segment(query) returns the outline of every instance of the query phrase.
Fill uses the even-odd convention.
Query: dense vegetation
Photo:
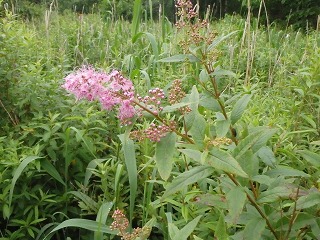
[[[291,27],[279,28],[276,24],[266,25],[259,19],[228,15],[220,21],[198,21],[193,18],[197,13],[181,11],[176,26],[162,15],[157,22],[142,18],[144,12],[130,9],[133,21],[121,20],[113,10],[106,17],[105,12],[80,15],[72,11],[59,11],[58,5],[52,4],[44,12],[40,8],[39,17],[26,19],[13,14],[10,7],[1,9],[0,32],[0,239],[119,239],[119,230],[125,239],[282,239],[318,239],[320,235],[320,128],[320,41],[319,30],[295,31]],[[108,78],[113,69],[117,69],[124,78],[133,84],[136,97],[131,103],[142,114],[126,123],[119,117],[118,109],[103,111],[98,97],[94,101],[78,100],[61,86],[66,83],[64,77],[75,75],[84,64],[94,75],[99,73]],[[147,95],[160,101],[159,106],[151,101],[140,101]],[[115,92],[113,96],[129,102],[122,92]],[[161,93],[162,88],[166,98],[157,99],[155,93]],[[158,138],[152,138],[155,129]],[[134,233],[125,235],[126,231]]]

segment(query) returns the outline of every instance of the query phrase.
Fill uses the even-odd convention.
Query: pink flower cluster
[[[165,95],[163,90],[159,88],[157,88],[149,90],[149,95],[142,97],[138,95],[137,96],[137,100],[138,98],[139,102],[144,104],[149,110],[153,112],[153,114],[158,115],[160,111],[164,110],[162,109],[164,108],[160,106],[161,102],[161,100],[165,98]]]
[[[118,117],[122,124],[131,124],[130,120],[136,113],[133,102],[134,100],[134,88],[132,82],[121,75],[116,69],[109,74],[102,71],[98,71],[90,66],[81,66],[83,67],[65,77],[65,83],[61,86],[71,93],[75,95],[77,99],[86,99],[90,101],[98,100],[101,104],[103,109],[111,110],[118,106]]]

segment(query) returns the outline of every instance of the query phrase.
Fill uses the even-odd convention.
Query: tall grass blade
[[[137,33],[139,28],[141,16],[142,0],[135,0],[134,5],[133,13],[133,17],[131,29],[132,36],[135,36]]]
[[[11,186],[10,185],[9,200],[9,209],[10,209],[12,201],[13,193],[16,182],[22,173],[24,169],[25,169],[27,165],[37,159],[41,158],[43,157],[35,156],[28,156],[30,157],[26,157],[20,164],[16,170],[12,179]]]
[[[122,146],[124,154],[125,161],[128,173],[129,180],[130,186],[130,208],[129,206],[130,226],[132,223],[133,216],[134,210],[134,206],[137,193],[137,167],[135,154],[134,143],[129,137],[129,132],[131,132],[127,130],[124,134],[120,135],[119,136],[120,139],[122,143]]]
[[[112,230],[107,226],[104,224],[102,224],[92,220],[82,219],[68,219],[61,223],[50,232],[49,235],[46,236],[44,240],[48,240],[51,239],[51,236],[48,236],[52,233],[64,228],[71,227],[81,228],[95,232],[101,231],[99,232],[106,233],[115,235],[119,232],[116,230]]]

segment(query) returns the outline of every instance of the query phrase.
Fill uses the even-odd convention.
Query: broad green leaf
[[[193,199],[195,199],[194,202],[198,204],[212,207],[220,209],[228,209],[226,197],[224,195],[220,194],[212,194],[209,193],[205,194],[198,195]]]
[[[233,187],[226,195],[226,199],[227,199],[229,215],[231,218],[232,223],[236,224],[239,217],[243,210],[244,205],[246,201],[246,193],[239,187]]]
[[[182,173],[175,178],[166,188],[166,190],[163,195],[162,198],[163,199],[175,193],[189,185],[194,183],[211,175],[213,171],[210,167],[206,166],[198,166],[193,168],[188,171]]]
[[[265,175],[272,177],[280,176],[289,177],[303,177],[307,178],[311,176],[310,175],[303,172],[299,170],[291,168],[292,167],[284,166],[278,166],[276,169],[272,169],[266,172]]]
[[[225,137],[229,130],[230,126],[231,123],[229,119],[225,120],[222,120],[216,121],[216,131],[217,137]]]
[[[233,156],[238,160],[243,157],[243,156],[250,148],[253,152],[253,153],[257,152],[260,148],[264,146],[271,136],[275,133],[276,129],[268,129],[263,128],[255,130],[246,137],[240,141],[236,148],[233,151]]]
[[[111,230],[110,227],[92,220],[82,219],[68,219],[61,223],[56,227],[48,234],[50,234],[64,228],[71,227],[81,228],[95,232],[99,232],[111,234],[116,235],[118,232],[118,230]],[[45,239],[50,239],[52,238],[47,236]]]
[[[239,159],[237,159],[238,162],[241,167],[248,175],[250,179],[254,176],[258,175],[259,171],[259,160],[257,156],[253,154],[253,153],[252,149],[250,149],[245,152],[245,154]]]
[[[201,95],[199,103],[199,105],[204,107],[205,108],[214,112],[218,112],[222,109],[221,108],[217,100],[212,97],[213,96],[207,95]]]
[[[196,218],[191,221],[180,230],[179,229],[179,234],[175,236],[172,240],[187,240],[196,227],[199,221],[202,216],[197,216]]]
[[[199,79],[200,81],[205,83],[206,82],[210,80],[210,77],[208,73],[204,68],[203,71],[202,69],[199,75]]]
[[[65,183],[62,178],[58,171],[56,169],[48,159],[42,159],[40,160],[41,162],[41,167],[52,176],[52,177],[65,186]]]
[[[169,57],[158,60],[158,62],[170,63],[181,62],[187,61],[192,62],[200,62],[200,60],[198,58],[191,54],[179,54],[177,55],[176,55]]]
[[[207,123],[203,116],[197,112],[196,111],[195,116],[191,129],[189,130],[189,134],[191,134],[192,138],[198,146],[202,148],[204,144],[205,135],[207,124]]]
[[[302,150],[297,152],[308,162],[315,167],[320,167],[320,154],[315,153],[308,150]]]
[[[247,178],[248,176],[243,170],[237,161],[228,152],[221,150],[217,148],[213,148],[210,152],[211,154],[206,161],[207,164],[211,166],[215,169],[225,171],[225,172],[234,174]]]
[[[219,67],[217,67],[211,75],[216,76],[214,77],[227,76],[232,77],[236,77],[236,74],[233,72],[229,70],[222,69]]]
[[[119,136],[120,139],[122,144],[122,147],[124,154],[125,161],[129,179],[130,189],[130,207],[129,205],[130,226],[132,223],[133,215],[134,211],[135,201],[137,193],[137,174],[138,176],[137,169],[136,157],[135,153],[134,142],[129,137],[130,129],[128,128],[124,134],[120,135]]]
[[[237,101],[232,110],[230,118],[231,120],[231,124],[235,124],[241,117],[247,106],[250,100],[252,95],[248,94],[246,94],[243,96]]]
[[[155,155],[156,166],[157,166],[159,173],[162,179],[166,181],[169,177],[171,173],[172,169],[173,161],[173,156],[175,151],[176,135],[174,132],[170,132],[172,133],[169,133],[164,137],[156,144]]]
[[[215,38],[212,43],[208,46],[207,51],[209,51],[216,48],[216,46],[217,46],[222,42],[234,34],[238,32],[239,31],[234,31],[226,35]]]
[[[215,237],[217,237],[217,239],[222,240],[227,240],[229,239],[227,231],[227,225],[226,225],[223,213],[221,211],[220,215],[215,231]]]
[[[187,148],[185,149],[179,149],[179,151],[186,155],[188,157],[197,162],[200,162],[202,157],[202,153],[198,150],[196,150]]]
[[[257,153],[259,157],[267,166],[271,167],[275,167],[276,159],[273,152],[269,147],[265,146],[260,149],[259,149]]]
[[[259,218],[255,219],[252,219],[248,221],[245,227],[244,232],[243,239],[258,239],[256,240],[261,239],[263,238],[261,236],[266,227],[266,223],[265,219]]]
[[[90,161],[88,165],[87,166],[84,179],[84,184],[83,182],[84,187],[87,187],[89,183],[89,179],[90,179],[93,173],[92,174],[92,169],[94,169],[101,163],[107,160],[108,159],[95,159],[91,161]]]
[[[191,102],[182,102],[180,103],[179,103],[171,105],[164,107],[162,111],[160,112],[163,113],[167,113],[175,111],[181,108],[182,107],[187,106],[193,103]]]
[[[33,156],[28,156],[20,163],[18,167],[15,171],[13,176],[10,188],[9,197],[9,208],[10,210],[12,201],[13,193],[15,186],[16,182],[22,173],[23,171],[29,163],[33,162],[34,160],[42,158],[43,157]]]
[[[179,236],[180,231],[179,231],[178,227],[176,227],[174,223],[168,223],[168,230],[170,238],[171,239],[173,240],[174,239],[178,236]]]
[[[320,208],[320,192],[318,191],[314,192],[312,192],[305,196],[300,197],[297,201],[297,209],[306,209],[317,205],[319,210]]]
[[[287,186],[277,186],[279,187],[272,188],[265,191],[260,194],[258,201],[260,203],[269,203],[277,201],[281,199],[288,199],[291,195],[294,196],[296,189],[291,188]]]

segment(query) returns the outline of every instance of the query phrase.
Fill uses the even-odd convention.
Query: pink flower
[[[69,92],[75,95],[77,99],[85,99],[89,101],[98,100],[101,104],[103,109],[110,111],[115,108],[118,108],[118,117],[124,125],[125,124],[129,123],[131,118],[135,116],[135,110],[133,106],[134,95],[134,88],[132,82],[121,75],[120,72],[115,70],[108,74],[104,72],[95,70],[92,66],[82,66],[81,68],[65,77],[65,83],[61,86]]]

